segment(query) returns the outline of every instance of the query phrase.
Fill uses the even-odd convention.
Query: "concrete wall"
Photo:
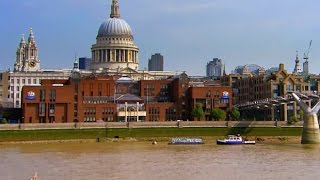
[[[263,121],[172,121],[170,122],[128,122],[130,123],[122,122],[113,122],[91,123],[69,123],[35,124],[0,124],[0,130],[30,130],[53,129],[81,129],[104,128],[161,128],[173,128],[180,127],[178,128],[199,127],[230,127],[228,128],[235,127],[280,127],[278,128],[285,127],[302,127],[303,125],[301,121],[293,125],[289,125],[285,122]]]

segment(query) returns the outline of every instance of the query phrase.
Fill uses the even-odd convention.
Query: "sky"
[[[139,70],[147,67],[148,60],[152,54],[161,53],[164,57],[165,64],[163,69],[173,71],[185,71],[192,76],[205,75],[205,65],[213,58],[220,58],[226,66],[227,74],[237,66],[248,64],[257,64],[267,69],[271,67],[278,67],[280,63],[284,64],[288,72],[292,72],[295,64],[296,50],[299,54],[301,68],[303,60],[303,54],[307,52],[310,40],[312,40],[309,56],[309,72],[316,74],[320,74],[320,10],[320,1],[314,0],[231,0],[119,0],[121,18],[125,19],[132,28],[135,41],[139,48]],[[82,57],[91,57],[91,46],[95,43],[98,30],[102,22],[109,18],[111,0],[0,0],[0,70],[13,69],[18,44],[23,33],[28,38],[30,26],[32,27],[37,43],[42,68],[72,68],[75,56]]]

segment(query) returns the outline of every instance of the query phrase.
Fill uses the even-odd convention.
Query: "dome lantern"
[[[110,18],[120,18],[119,8],[118,1],[119,0],[112,0],[111,11]]]

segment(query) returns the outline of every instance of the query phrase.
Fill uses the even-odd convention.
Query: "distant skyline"
[[[300,64],[302,68],[303,53],[307,51],[310,40],[313,41],[309,56],[309,73],[320,74],[320,24],[319,1],[313,0],[302,1],[298,0],[267,1],[245,0],[240,1],[226,0],[119,0],[121,18],[125,19],[131,27],[134,35],[135,41],[139,48],[139,69],[148,68],[148,60],[152,54],[161,53],[164,57],[164,70],[185,71],[190,75],[206,75],[206,63],[214,58],[220,58],[226,65],[226,70],[228,74],[237,66],[248,64],[256,64],[265,68],[278,67],[280,63],[284,63],[286,71],[290,73],[294,70],[296,51],[299,51]],[[16,50],[22,34],[28,37],[30,27],[32,27],[37,43],[42,68],[72,68],[75,54],[79,57],[91,57],[91,45],[95,43],[97,33],[101,23],[109,17],[111,0],[57,0],[53,1],[33,0],[0,0],[0,21],[2,25],[0,29],[0,70],[12,69],[15,62]]]

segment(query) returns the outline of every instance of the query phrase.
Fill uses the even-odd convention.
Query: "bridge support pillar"
[[[317,115],[316,113],[306,113],[305,116],[304,120],[303,129],[302,135],[301,144],[320,144],[320,138],[319,125]]]

